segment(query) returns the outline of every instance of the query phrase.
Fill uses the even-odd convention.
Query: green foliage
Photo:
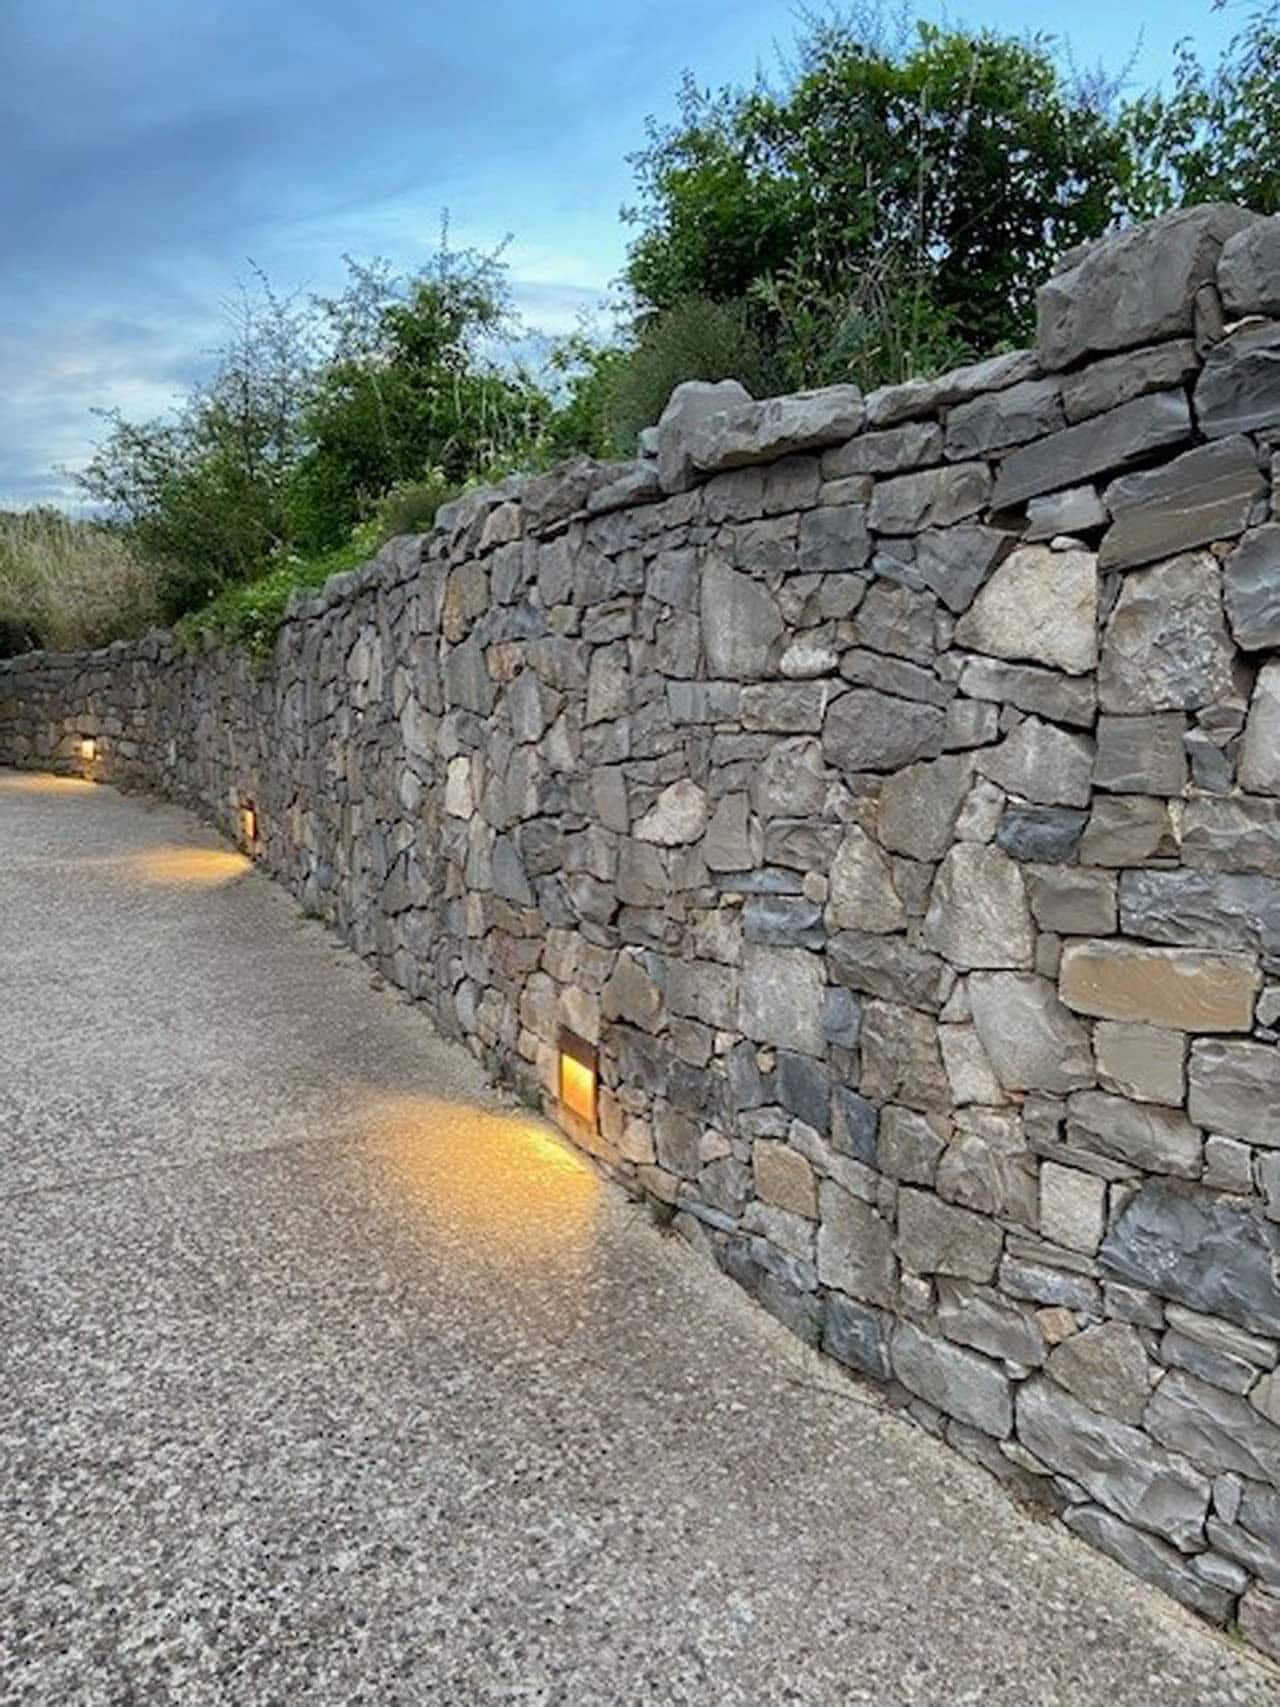
[[[901,360],[932,345],[981,351],[1026,334],[1037,287],[1055,251],[1101,232],[1116,211],[1123,166],[1120,141],[1094,93],[1070,84],[1060,73],[1048,37],[1021,40],[924,24],[891,40],[873,13],[808,22],[793,64],[777,87],[761,77],[752,88],[708,93],[685,81],[676,125],[651,129],[647,147],[634,158],[641,195],[627,275],[642,309],[664,309],[695,293],[721,300],[752,298],[765,304],[789,372],[807,381],[837,377],[842,359],[864,364],[854,375],[870,383],[901,376]],[[858,331],[869,315],[878,329]]]
[[[177,624],[176,633],[185,644],[195,646],[205,637],[224,643],[242,645],[251,655],[260,659],[270,655],[284,613],[294,593],[320,589],[331,576],[354,568],[371,557],[376,545],[368,530],[338,549],[307,559],[288,559],[250,580],[229,585],[212,600],[187,614]]]
[[[62,650],[101,646],[142,632],[159,621],[156,576],[120,530],[94,522],[77,521],[51,508],[0,514],[0,657],[39,647]]]
[[[1125,107],[1121,120],[1131,164],[1126,199],[1127,210],[1136,218],[1147,218],[1175,207],[1207,201],[1232,201],[1266,214],[1280,212],[1280,6],[1272,4],[1255,13],[1230,42],[1217,68],[1205,69],[1191,41],[1183,40],[1176,50],[1172,91],[1147,93]]]

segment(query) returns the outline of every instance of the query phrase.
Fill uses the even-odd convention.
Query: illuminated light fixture
[[[570,1122],[595,1132],[597,1117],[597,1084],[598,1052],[594,1046],[568,1028],[561,1028],[558,1041],[559,1063],[559,1103],[562,1114]]]
[[[252,802],[247,802],[242,805],[240,812],[240,821],[242,838],[246,844],[252,845],[257,842],[258,834],[258,828],[256,808]]]
[[[85,736],[80,739],[79,745],[80,757],[87,762],[93,762],[97,756],[97,742],[94,736]]]

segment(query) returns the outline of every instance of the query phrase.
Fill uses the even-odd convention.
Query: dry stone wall
[[[653,458],[609,467],[585,462],[460,500],[425,539],[407,539],[291,611],[265,674],[227,651],[185,655],[165,635],[84,657],[29,656],[0,667],[0,758],[139,784],[193,803],[235,835],[252,801],[260,862],[508,1081],[553,1107],[562,1024],[600,1046],[600,1129],[584,1139],[612,1172],[672,1209],[676,1227],[802,1337],[887,1389],[915,1418],[1184,1603],[1280,1656],[1280,504],[1280,223],[1216,206],[1180,214],[1066,258],[1040,296],[1038,347],[862,397],[852,386],[754,404],[735,386],[682,388],[662,420]]]

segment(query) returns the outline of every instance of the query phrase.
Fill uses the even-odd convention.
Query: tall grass
[[[44,508],[23,512],[0,512],[0,656],[38,647],[59,650],[98,646],[140,634],[158,621],[155,569],[141,561],[121,532],[97,522],[76,520],[55,510]]]

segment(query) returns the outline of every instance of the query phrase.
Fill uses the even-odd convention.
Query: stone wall
[[[0,667],[0,758],[142,785],[191,803],[236,835],[252,802],[260,862],[506,1080],[553,1108],[560,1025],[600,1045],[600,1129],[580,1136],[613,1173],[674,1210],[674,1226],[808,1341],[887,1389],[913,1416],[1187,1605],[1280,1655],[1280,502],[1280,222],[1209,207],[1069,256],[1040,296],[1038,348],[862,398],[853,387],[753,404],[733,386],[683,388],[662,419],[654,458],[623,466],[579,463],[453,504],[429,537],[404,540],[292,611],[265,673],[226,651],[186,656],[164,635],[85,657],[29,656]]]

